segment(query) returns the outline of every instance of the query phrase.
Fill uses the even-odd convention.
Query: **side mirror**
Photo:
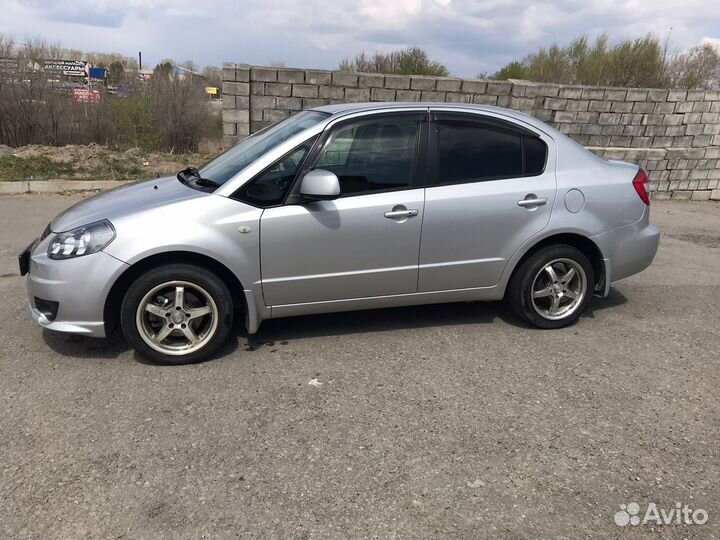
[[[321,169],[316,169],[309,172],[303,177],[300,188],[300,195],[305,198],[311,200],[332,200],[338,198],[341,192],[338,178],[333,172]]]

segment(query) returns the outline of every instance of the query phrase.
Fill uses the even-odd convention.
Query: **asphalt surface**
[[[249,341],[239,328],[224,357],[199,365],[169,368],[150,365],[135,356],[118,335],[103,341],[55,334],[37,328],[27,316],[24,281],[18,274],[15,255],[43,229],[49,218],[82,196],[0,196],[0,337],[0,538],[9,538],[513,538],[556,537],[720,538],[720,424],[718,351],[720,339],[720,205],[713,203],[653,203],[653,219],[665,232],[655,264],[641,274],[614,284],[610,298],[595,301],[575,327],[557,331],[540,331],[521,326],[502,304],[461,304],[306,317],[264,322],[259,335]],[[705,525],[616,525],[612,516],[630,501],[671,510],[677,501],[709,513]]]

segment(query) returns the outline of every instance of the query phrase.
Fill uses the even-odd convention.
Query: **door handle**
[[[548,200],[547,198],[528,197],[517,202],[517,205],[521,207],[530,207],[539,206],[547,204]]]
[[[386,212],[384,215],[385,218],[393,219],[413,217],[418,215],[418,210],[414,209],[408,210],[395,210]]]

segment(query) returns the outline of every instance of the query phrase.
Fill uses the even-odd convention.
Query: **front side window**
[[[475,182],[536,175],[543,172],[548,148],[542,140],[532,135],[491,123],[485,123],[472,120],[450,119],[436,120],[437,160],[436,184],[449,184]]]
[[[218,184],[222,185],[260,157],[294,136],[312,127],[328,118],[329,114],[318,111],[304,111],[254,134],[244,140],[203,167],[200,172],[201,176]]]
[[[411,184],[418,145],[419,129],[424,116],[425,115],[400,115],[381,117],[338,126],[331,134],[320,153],[314,168],[328,170],[336,174],[339,180],[342,196],[352,195],[387,190],[401,189]]]
[[[311,149],[315,138],[313,138],[284,156],[242,187],[233,197],[255,206],[264,207],[276,206],[282,204],[300,168]]]

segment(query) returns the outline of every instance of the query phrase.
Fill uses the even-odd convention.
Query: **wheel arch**
[[[514,265],[506,283],[509,284],[520,266],[530,257],[543,248],[554,245],[559,245],[563,244],[573,246],[582,252],[588,259],[592,266],[595,279],[594,290],[604,290],[606,275],[606,270],[603,253],[595,242],[587,236],[574,232],[561,232],[540,239],[529,247],[517,260]],[[505,295],[508,288],[506,284]]]
[[[152,254],[138,261],[127,268],[114,282],[106,298],[103,310],[106,336],[110,334],[119,325],[121,304],[128,289],[134,280],[145,272],[156,267],[174,264],[191,264],[209,270],[220,278],[230,290],[234,310],[242,309],[246,322],[248,318],[248,308],[243,285],[234,273],[222,263],[206,255],[187,251],[170,251]]]

